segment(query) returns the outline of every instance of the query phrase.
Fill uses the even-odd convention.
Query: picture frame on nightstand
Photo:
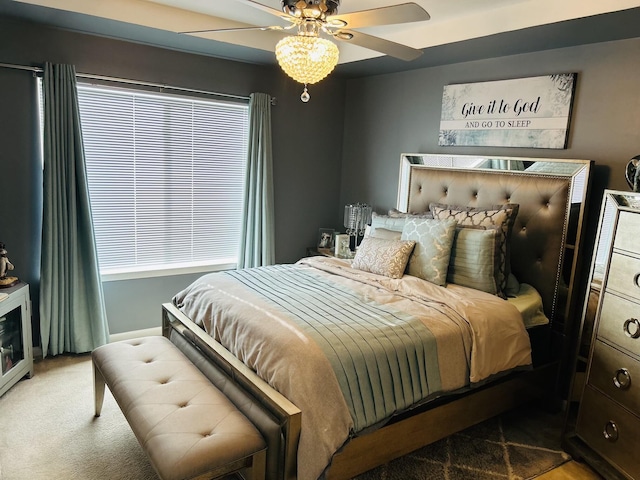
[[[347,234],[337,234],[335,237],[335,256],[339,258],[352,258],[353,256],[350,247],[350,240],[351,236]]]
[[[332,249],[334,245],[334,229],[326,228],[320,228],[319,230],[317,246],[318,249]]]

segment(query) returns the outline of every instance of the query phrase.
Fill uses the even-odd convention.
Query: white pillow
[[[377,228],[371,233],[370,231],[369,236],[376,238],[384,239],[389,240],[401,240],[402,231],[396,231],[383,228]]]
[[[373,211],[371,225],[367,232],[369,233],[364,236],[370,236],[375,235],[376,229],[380,228],[384,229],[398,232],[402,232],[403,228],[406,223],[407,219],[406,217],[392,217],[378,214]]]

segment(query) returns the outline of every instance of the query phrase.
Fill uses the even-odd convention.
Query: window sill
[[[220,271],[235,269],[238,265],[235,263],[226,263],[224,264],[191,266],[179,267],[172,267],[160,269],[155,269],[117,272],[101,274],[101,278],[102,282],[118,281],[125,280],[172,276],[199,273],[210,273]]]

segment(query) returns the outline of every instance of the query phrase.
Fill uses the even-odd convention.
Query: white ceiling
[[[360,31],[419,49],[429,48],[502,33],[515,31],[640,7],[640,0],[414,0],[431,15],[431,20],[399,25],[371,27]],[[114,22],[92,32],[90,25],[97,25],[96,19],[114,21],[128,25],[140,26],[172,33],[167,42],[174,42],[179,49],[180,39],[176,32],[249,26],[284,25],[283,21],[243,0],[13,0],[5,1],[0,3],[25,4],[39,8],[44,7],[48,18],[68,28],[105,35],[105,28],[113,28]],[[275,44],[282,34],[278,32],[253,30],[249,31],[200,34],[201,37],[231,46],[240,46],[272,53]],[[339,13],[346,13],[404,3],[404,0],[342,0]],[[379,57],[380,53],[339,41],[341,64]],[[265,5],[280,11],[280,0],[260,0]],[[75,15],[61,22],[59,17],[65,12]],[[79,22],[87,16],[93,19],[94,23]],[[234,50],[230,49],[229,57],[234,58]],[[114,31],[111,36],[120,36]]]

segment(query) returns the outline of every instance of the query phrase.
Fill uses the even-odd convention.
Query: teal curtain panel
[[[251,93],[249,107],[249,131],[248,154],[242,228],[240,249],[238,259],[238,269],[269,265],[273,265],[275,260],[274,205],[273,193],[271,113],[271,97],[263,93]]]
[[[44,146],[43,223],[40,298],[41,333],[43,356],[64,353],[81,353],[90,351],[108,341],[109,334],[97,256],[87,180],[83,142],[77,96],[75,67],[68,65],[57,65],[46,63],[44,71],[43,91],[44,101]]]

